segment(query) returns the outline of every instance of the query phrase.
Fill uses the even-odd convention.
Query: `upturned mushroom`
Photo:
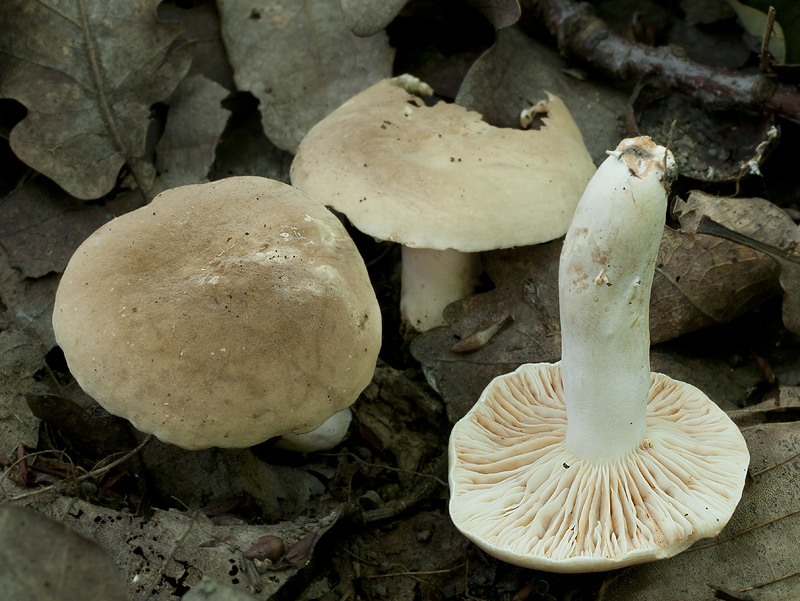
[[[443,101],[428,107],[421,97],[433,94],[432,88],[409,75],[382,81],[349,100],[312,128],[300,144],[291,168],[292,184],[346,215],[356,228],[374,238],[402,243],[401,312],[406,322],[420,331],[445,323],[441,311],[447,305],[470,294],[481,269],[477,252],[550,241],[564,234],[582,192],[596,169],[579,131],[564,103],[552,94],[534,110],[543,118],[538,131],[494,127],[485,122],[480,114]]]
[[[648,309],[651,284],[666,213],[667,188],[675,167],[670,153],[645,137],[624,140],[600,167],[583,194],[566,237],[561,256],[559,279],[562,343],[562,361],[554,364],[528,364],[491,382],[470,412],[454,427],[450,441],[450,513],[457,528],[488,553],[513,564],[556,572],[584,572],[606,570],[672,556],[701,538],[717,535],[730,518],[741,496],[750,456],[741,433],[721,409],[693,386],[650,371]]]
[[[380,345],[381,315],[363,260],[338,219],[319,202],[285,184],[258,177],[239,177],[167,190],[144,207],[115,219],[91,235],[76,251],[64,273],[57,292],[53,317],[54,332],[70,369],[80,386],[110,413],[127,418],[137,429],[184,448],[247,447],[277,436],[310,432],[339,412],[346,411],[372,378]]]

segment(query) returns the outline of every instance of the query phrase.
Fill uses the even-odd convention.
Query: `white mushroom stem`
[[[598,462],[618,460],[644,442],[646,432],[645,415],[650,383],[649,346],[649,300],[657,254],[665,221],[668,181],[674,173],[674,162],[671,153],[644,136],[622,141],[600,167],[582,196],[565,239],[560,262],[559,287],[562,339],[562,375],[567,414],[566,446],[583,459]]]
[[[401,302],[400,309],[404,321],[420,332],[446,324],[443,315],[444,308],[451,303],[471,295],[482,269],[479,254],[463,252],[451,249],[443,250],[435,250],[402,246]]]
[[[330,449],[341,443],[347,432],[352,419],[352,413],[349,407],[336,413],[329,418],[320,426],[314,430],[304,433],[292,433],[284,435],[275,443],[275,447],[294,452],[306,453]]]

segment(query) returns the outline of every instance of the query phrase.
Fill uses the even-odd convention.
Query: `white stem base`
[[[275,447],[294,452],[306,453],[330,449],[342,442],[352,420],[352,411],[348,408],[336,413],[316,429],[310,432],[297,434],[293,433],[284,435],[275,443]]]
[[[479,253],[463,253],[452,249],[442,250],[421,249],[402,246],[401,300],[400,309],[404,321],[416,330],[422,332],[437,326],[446,325],[442,313],[445,307],[451,303],[471,295],[482,269]]]

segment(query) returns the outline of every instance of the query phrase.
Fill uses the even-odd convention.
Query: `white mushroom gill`
[[[732,463],[731,457],[741,457],[743,442],[726,415],[695,388],[660,374],[652,374],[646,414],[647,437],[634,449],[617,460],[596,462],[579,457],[566,446],[567,416],[560,364],[529,364],[495,380],[453,436],[450,449],[451,471],[451,516],[457,527],[488,552],[510,563],[553,571],[598,571],[675,555],[696,540],[719,533],[739,500],[744,473],[741,459]]]
[[[696,388],[649,371],[648,301],[666,207],[665,170],[669,170],[671,157],[646,137],[623,141],[595,174],[578,206],[562,251],[559,277],[562,330],[562,361],[555,364],[529,364],[492,381],[470,412],[455,425],[450,440],[450,515],[459,530],[490,554],[516,565],[558,572],[601,571],[668,557],[685,549],[696,540],[720,533],[740,499],[749,460],[743,436],[722,410]]]

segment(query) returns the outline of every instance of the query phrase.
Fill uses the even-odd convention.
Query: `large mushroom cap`
[[[723,412],[697,388],[653,372],[646,414],[647,436],[634,451],[617,461],[593,462],[579,458],[564,445],[567,421],[559,363],[522,365],[517,371],[493,379],[471,411],[454,427],[450,441],[450,515],[459,530],[488,553],[515,565],[556,572],[586,572],[607,570],[667,557],[682,551],[698,539],[716,535],[727,522],[739,501],[750,457],[740,431]]]
[[[344,214],[361,231],[375,237],[419,248],[472,252],[539,243],[564,235],[582,192],[596,170],[577,127],[562,101],[554,96],[539,105],[543,118],[538,131],[494,127],[483,121],[481,115],[457,105],[441,102],[429,108],[422,99],[401,86],[417,89],[424,85],[410,77],[384,80],[352,98],[311,129],[301,143],[291,167],[292,184]]]
[[[246,447],[286,433],[311,431],[333,414],[349,406],[371,380],[380,344],[380,312],[363,261],[339,221],[319,202],[284,184],[259,177],[240,177],[165,191],[147,206],[111,221],[93,234],[77,250],[64,273],[56,297],[53,320],[55,336],[79,385],[110,412],[128,418],[138,429],[185,448]]]

